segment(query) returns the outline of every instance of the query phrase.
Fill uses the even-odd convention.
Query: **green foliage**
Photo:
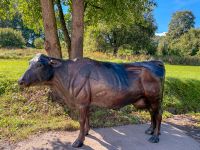
[[[0,20],[4,21],[6,20],[10,20],[14,19],[16,15],[17,15],[21,16],[24,23],[29,29],[32,29],[37,32],[41,31],[43,25],[42,20],[41,9],[39,0],[33,0],[29,1],[25,0],[1,0],[0,3]]]
[[[15,10],[16,6],[15,4],[16,0],[1,0],[0,3],[0,20],[4,20],[13,18],[13,16],[14,16],[16,12]]]
[[[196,61],[196,58],[193,59],[191,58],[185,60],[189,60],[185,63],[180,61],[184,60],[186,58],[178,58],[174,56],[198,56],[200,52],[200,29],[194,29],[194,21],[195,17],[191,11],[178,11],[173,14],[169,27],[167,35],[164,37],[157,38],[159,37],[157,37],[153,40],[157,42],[157,47],[158,55],[172,55],[169,57],[176,58],[172,60],[178,60],[176,63],[180,62],[180,65],[181,64],[191,64],[191,63]]]
[[[170,49],[171,49],[175,51],[178,51],[176,52],[180,54],[178,55],[187,56],[193,56],[197,54],[200,50],[200,29],[190,29],[189,31],[181,36],[180,37],[180,38],[172,43],[171,42]]]
[[[24,23],[22,19],[22,16],[17,13],[12,17],[14,18],[10,18],[9,20],[9,18],[5,20],[1,20],[0,18],[1,22],[0,20],[0,28],[12,28],[22,32],[22,35],[24,38],[27,46],[33,46],[33,42],[37,36],[38,37],[39,37],[41,33],[37,34],[38,33],[34,32],[34,30],[27,27]]]
[[[155,54],[156,49],[152,41],[152,38],[154,35],[156,28],[153,17],[150,13],[149,16],[142,22],[144,23],[136,23],[129,25],[123,26],[125,25],[117,26],[113,26],[111,27],[105,24],[101,23],[100,23],[96,26],[91,26],[87,27],[85,35],[85,41],[84,46],[85,44],[85,49],[92,49],[93,51],[97,50],[98,51],[104,52],[108,51],[112,49],[115,56],[118,52],[119,48],[124,49],[128,49],[132,50],[132,54],[137,54],[141,53],[148,54]]]
[[[162,60],[166,63],[174,65],[184,65],[199,66],[200,64],[200,58],[195,56],[182,56],[182,57],[174,55],[169,55],[165,56],[162,56],[157,58],[157,59],[161,59]]]
[[[22,38],[22,33],[20,31],[14,30],[10,28],[0,28],[0,47],[13,47],[20,48],[24,47],[25,43],[25,41],[23,37]]]
[[[192,12],[190,11],[178,11],[174,13],[172,17],[171,21],[169,25],[169,29],[167,35],[170,39],[174,40],[179,38],[182,35],[187,32],[192,28],[194,27],[194,22],[195,24],[194,20],[195,18]]]
[[[155,36],[153,39],[154,42],[157,48],[154,49],[157,49],[157,54],[158,56],[162,56],[169,55],[168,50],[168,41],[167,41],[165,36]]]
[[[41,38],[36,38],[34,42],[35,47],[38,49],[43,49],[44,47],[44,40]]]
[[[133,0],[129,1],[125,0],[116,0],[112,1],[104,0],[97,0],[99,1],[93,0],[89,0],[85,2],[85,8],[86,6],[85,13],[85,22],[86,22],[90,25],[92,25],[104,22],[106,25],[114,27],[115,26],[122,25],[126,26],[128,23],[128,25],[132,24],[136,22],[142,22],[144,14],[149,12],[152,11],[155,6],[155,4],[154,0]]]
[[[28,28],[33,29],[34,31],[39,33],[42,29],[43,30],[42,13],[41,11],[40,0],[33,0],[29,1],[25,0],[17,0],[17,7],[16,11],[22,15],[22,19],[25,24]]]

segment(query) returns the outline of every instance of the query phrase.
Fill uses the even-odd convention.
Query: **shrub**
[[[199,66],[200,64],[200,58],[195,56],[186,56],[182,57],[178,56],[173,56],[173,55],[171,56],[158,57],[155,59],[159,59],[163,60],[166,64],[167,63],[175,65],[184,65]]]
[[[11,28],[0,28],[0,47],[8,47],[23,48],[25,44],[25,41],[23,37],[21,32],[13,29]]]
[[[129,49],[124,49],[120,48],[118,51],[118,56],[129,56],[133,55],[133,50]]]
[[[34,42],[35,47],[38,49],[43,49],[44,47],[44,40],[41,38],[36,38]]]

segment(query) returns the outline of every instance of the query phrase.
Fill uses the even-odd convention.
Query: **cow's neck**
[[[69,81],[68,76],[67,63],[65,64],[61,67],[57,68],[55,68],[54,72],[54,76],[51,81],[51,84],[52,88],[58,92],[58,94],[66,99],[70,98],[69,91],[68,93]]]

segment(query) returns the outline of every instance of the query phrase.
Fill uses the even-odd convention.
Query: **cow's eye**
[[[37,67],[42,67],[42,65],[43,64],[39,63],[38,62]]]

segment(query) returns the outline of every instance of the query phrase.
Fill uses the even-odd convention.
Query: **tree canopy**
[[[133,25],[136,24],[145,28],[149,26],[145,18],[148,18],[149,13],[155,8],[156,4],[154,0],[108,0],[82,0],[84,3],[84,25],[86,29],[89,26],[98,27],[100,24],[106,26],[106,28],[114,33],[116,33],[112,31],[122,30],[120,34],[123,32],[130,35],[130,36],[134,35],[126,30],[132,26],[131,31],[141,29]],[[33,30],[38,33],[43,31],[42,10],[40,0],[2,0],[0,3],[1,8],[0,11],[0,20],[6,20],[6,18],[12,18],[16,13],[20,15],[23,22],[26,27]],[[71,28],[68,23],[70,23],[72,18],[72,2],[75,0],[50,0],[54,2],[54,9],[56,18],[64,18],[65,19],[57,19],[57,23],[61,30],[63,34],[67,40],[64,41],[69,45],[71,41]],[[68,7],[67,14],[62,17],[63,11],[60,11],[58,3],[61,7],[65,5]],[[65,25],[63,27],[62,25],[65,21]],[[139,34],[143,34],[138,31]],[[68,50],[70,47],[68,45]],[[152,31],[155,32],[155,30]]]
[[[190,11],[178,11],[174,13],[171,20],[169,24],[169,27],[167,36],[171,38],[172,39],[177,39],[182,35],[190,30],[190,29],[194,27],[195,22],[194,20],[195,18],[192,12]]]
[[[142,23],[137,23],[133,22],[132,24],[128,25],[114,26],[110,26],[102,23],[100,24],[99,22],[98,26],[93,26],[87,27],[85,39],[85,47],[87,47],[87,49],[95,49],[100,51],[104,51],[112,49],[114,55],[116,55],[120,47],[121,48],[128,49],[132,51],[131,53],[133,54],[144,53],[148,54],[152,54],[151,47],[152,42],[151,42],[154,35],[155,31],[157,28],[155,24],[155,22],[151,14],[149,17],[144,19]]]

